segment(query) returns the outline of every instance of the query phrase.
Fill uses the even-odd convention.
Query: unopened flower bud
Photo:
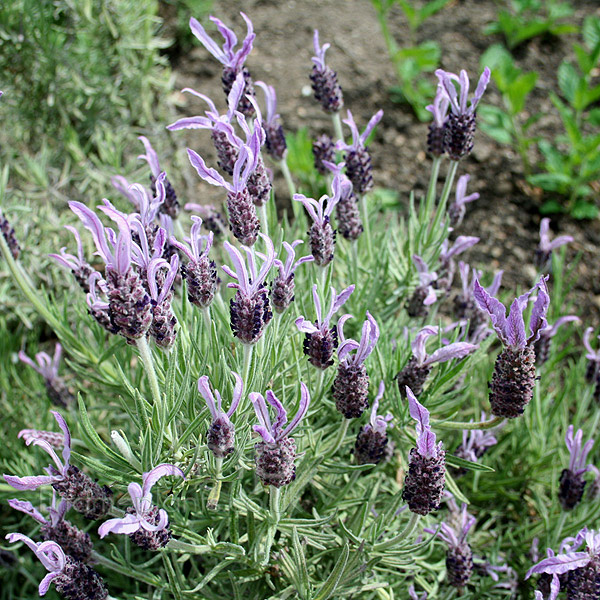
[[[398,373],[396,377],[401,395],[405,398],[405,390],[407,386],[411,389],[416,396],[418,396],[422,393],[424,385],[432,369],[432,365],[419,365],[419,361],[413,355],[403,369]]]

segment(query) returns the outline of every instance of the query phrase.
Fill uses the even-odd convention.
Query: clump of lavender
[[[545,328],[541,330],[538,340],[535,342],[534,347],[536,358],[536,364],[538,367],[545,363],[549,356],[552,339],[556,334],[561,326],[569,322],[574,322],[579,323],[580,319],[574,315],[562,316],[552,325],[548,324]]]
[[[163,476],[176,476],[186,479],[183,471],[174,465],[163,463],[142,475],[142,486],[135,482],[129,484],[128,490],[133,506],[128,508],[124,517],[109,519],[99,527],[98,533],[101,539],[110,533],[128,535],[135,544],[146,550],[159,550],[167,545],[172,536],[169,526],[169,520],[166,511],[153,505],[151,489]]]
[[[486,67],[481,76],[469,106],[467,106],[469,89],[469,79],[465,70],[460,71],[460,76],[438,69],[436,74],[448,97],[450,104],[450,111],[445,126],[444,148],[450,159],[456,162],[470,154],[473,148],[473,144],[476,127],[476,108],[489,82],[491,73],[490,69]],[[454,82],[459,83],[460,95],[458,95]]]
[[[351,112],[347,110],[347,118],[343,122],[349,126],[352,134],[352,144],[346,144],[343,140],[339,140],[336,144],[336,149],[345,151],[345,162],[346,174],[352,183],[354,191],[361,196],[373,188],[373,183],[371,159],[368,148],[365,144],[368,137],[379,122],[383,116],[383,110],[379,110],[369,121],[362,134],[360,134]]]
[[[391,421],[394,417],[388,412],[385,417],[377,414],[380,400],[382,399],[385,391],[385,385],[382,380],[379,386],[378,393],[372,404],[370,419],[368,424],[361,428],[357,436],[353,452],[358,464],[377,464],[390,456],[393,451],[393,444],[389,442],[387,434],[387,428],[392,426]]]
[[[376,321],[367,310],[366,314],[367,318],[363,325],[360,342],[350,339],[345,339],[343,332],[344,323],[353,315],[346,314],[339,319],[337,328],[340,345],[338,351],[339,364],[337,374],[333,384],[332,390],[337,410],[347,419],[360,417],[368,407],[369,378],[364,363],[374,349],[379,337],[379,328]]]
[[[58,406],[65,408],[73,404],[74,398],[65,383],[62,377],[58,376],[58,368],[62,352],[62,346],[56,342],[54,354],[52,358],[45,352],[40,352],[35,355],[35,362],[31,359],[21,350],[18,355],[20,360],[32,368],[44,378],[45,385],[48,396],[52,403]]]
[[[267,289],[264,282],[274,262],[275,255],[272,242],[268,236],[260,234],[265,242],[267,249],[260,271],[257,271],[254,254],[250,248],[243,247],[247,256],[248,268],[246,265],[242,255],[238,249],[225,241],[224,246],[228,253],[234,266],[233,270],[226,266],[221,267],[227,274],[236,280],[236,283],[229,283],[228,286],[237,290],[234,298],[230,299],[230,322],[233,333],[243,344],[254,344],[259,340],[272,317]]]
[[[427,106],[426,110],[432,113],[433,117],[433,121],[429,124],[429,130],[427,138],[427,152],[435,158],[441,157],[445,151],[445,138],[447,119],[447,115],[450,102],[442,84],[438,84],[436,95],[433,104]]]
[[[86,294],[90,291],[89,282],[89,278],[95,271],[84,258],[82,243],[79,233],[73,226],[64,226],[74,235],[77,246],[77,258],[73,255],[66,253],[66,247],[61,248],[60,254],[50,254],[49,256],[53,258],[62,266],[70,270],[78,284]]]
[[[255,96],[253,82],[249,71],[244,64],[251,51],[255,36],[252,22],[242,11],[240,13],[247,26],[247,34],[239,50],[233,51],[238,42],[235,33],[225,25],[217,17],[209,16],[210,20],[214,23],[225,40],[222,48],[216,44],[197,20],[192,17],[189,23],[192,32],[208,51],[223,65],[222,84],[225,95],[228,96],[239,73],[243,76],[244,86],[243,93],[236,108],[245,116],[250,117],[254,114],[255,110],[253,103],[247,98]]]
[[[551,242],[549,234],[550,228],[549,229],[550,219],[548,218],[542,218],[540,225],[540,242],[535,251],[534,264],[541,271],[545,271],[550,267],[552,252],[557,248],[573,241],[573,237],[568,235],[555,237]]]
[[[332,172],[337,180],[337,184],[340,189],[340,198],[336,206],[336,218],[338,230],[342,236],[350,241],[354,241],[358,239],[364,230],[361,219],[358,198],[353,191],[352,184],[345,174],[342,173],[345,163],[336,164],[331,162],[325,162],[325,166]]]
[[[285,264],[279,259],[274,259],[274,264],[278,267],[279,273],[272,283],[271,288],[271,301],[275,310],[279,313],[283,313],[294,300],[295,280],[294,282],[295,271],[300,264],[311,262],[315,259],[312,255],[308,255],[295,261],[295,248],[304,241],[296,240],[290,244],[283,241],[283,246],[287,253],[287,258]]]
[[[263,123],[263,127],[265,132],[265,146],[267,153],[277,161],[283,160],[287,153],[287,146],[284,133],[283,128],[280,122],[280,116],[277,112],[277,97],[274,87],[267,84],[261,81],[257,81],[256,85],[262,89],[265,95],[266,107],[266,119]]]
[[[187,210],[197,212],[202,219],[202,224],[206,230],[214,235],[217,239],[223,236],[227,230],[227,224],[221,212],[213,205],[203,205],[192,203],[187,203],[184,208]]]
[[[50,520],[46,519],[30,502],[13,499],[8,500],[8,504],[14,509],[29,515],[36,521],[41,524],[41,533],[44,541],[53,541],[60,545],[66,554],[79,561],[89,562],[93,548],[91,539],[88,533],[82,531],[64,519],[69,505],[64,499],[56,506],[54,495],[52,505],[48,510]]]
[[[493,431],[487,430],[463,430],[462,437],[462,442],[455,452],[455,456],[476,463],[487,451],[491,447],[497,444],[497,440]],[[456,471],[458,476],[466,475],[466,469],[461,468]],[[486,418],[485,412],[481,412],[481,422],[485,422]]]
[[[37,445],[50,455],[55,466],[51,465],[46,469],[47,475],[22,477],[3,474],[5,481],[14,488],[21,491],[33,490],[45,485],[51,485],[58,494],[72,505],[74,509],[90,519],[100,519],[108,513],[112,505],[112,491],[106,486],[101,486],[69,462],[71,453],[71,435],[66,422],[60,413],[51,411],[63,433],[63,441],[62,462],[59,458],[53,448],[43,435],[30,434],[22,433],[27,445]]]
[[[331,137],[326,134],[322,134],[312,143],[312,149],[314,160],[314,165],[318,172],[323,175],[327,175],[329,173],[329,169],[325,165],[326,162],[335,162],[335,145]]]
[[[323,315],[321,304],[317,291],[317,285],[315,284],[312,291],[317,319],[314,324],[301,316],[294,322],[299,331],[306,333],[303,345],[304,354],[309,357],[309,362],[318,368],[324,370],[333,364],[333,354],[338,345],[338,334],[335,326],[330,327],[329,323],[334,314],[343,306],[355,289],[354,285],[349,286],[338,295],[332,286],[331,291],[331,299],[328,312]]]
[[[207,446],[216,458],[224,458],[235,450],[235,428],[230,419],[237,408],[242,397],[243,389],[243,381],[239,374],[232,372],[236,382],[229,410],[225,413],[222,408],[222,403],[221,396],[218,390],[211,391],[210,382],[208,376],[203,376],[198,379],[198,390],[203,397],[208,407],[212,417],[212,422],[206,435],[207,441]]]
[[[472,236],[458,236],[451,247],[447,239],[442,242],[441,252],[439,256],[440,266],[438,270],[438,276],[435,282],[435,287],[443,292],[447,295],[450,292],[456,269],[455,257],[462,253],[479,242],[480,238]]]
[[[455,228],[461,225],[466,213],[466,204],[479,199],[480,195],[479,193],[473,193],[467,196],[467,185],[470,179],[470,175],[464,175],[459,178],[456,187],[456,193],[454,202],[449,206],[448,211],[450,226]]]
[[[319,43],[319,35],[318,30],[315,30],[313,40],[315,56],[312,57],[313,65],[312,72],[310,76],[315,99],[320,103],[324,111],[328,113],[338,113],[344,106],[342,89],[337,78],[337,73],[325,64],[325,54],[330,45],[328,42],[321,47]]]
[[[429,308],[437,299],[436,293],[433,284],[437,278],[437,272],[430,271],[424,260],[419,255],[413,255],[412,259],[417,271],[419,280],[419,284],[415,289],[411,297],[407,300],[406,307],[407,312],[410,317],[426,317],[429,312]]]
[[[178,254],[174,254],[170,263],[161,258],[153,259],[150,263],[147,276],[148,288],[151,297],[152,313],[152,322],[148,332],[159,347],[169,350],[175,342],[177,320],[173,312],[171,304],[173,297],[172,287],[178,272],[179,264]],[[167,269],[166,276],[159,271],[163,268]]]
[[[416,514],[424,516],[439,508],[443,495],[445,483],[445,452],[442,448],[442,441],[436,443],[436,435],[431,429],[429,423],[429,412],[420,404],[410,388],[406,386],[405,393],[409,402],[409,411],[412,418],[416,420],[417,446],[410,451],[409,470],[405,477],[402,498],[408,505],[410,511]]]
[[[185,244],[171,238],[170,243],[188,258],[187,264],[182,264],[181,269],[182,275],[187,284],[187,294],[190,302],[202,309],[207,308],[213,301],[217,288],[218,281],[216,265],[214,261],[209,259],[208,255],[213,243],[213,231],[206,236],[200,234],[203,221],[200,217],[191,216],[193,222],[190,232],[190,237],[185,239]]]
[[[581,500],[583,496],[586,484],[583,475],[590,469],[590,465],[586,465],[587,457],[594,444],[594,440],[590,439],[584,444],[582,444],[583,431],[579,428],[574,436],[574,425],[569,425],[565,438],[565,442],[570,455],[569,467],[563,470],[560,475],[558,497],[561,505],[564,510],[571,510],[577,506]]]
[[[25,535],[18,533],[8,533],[5,538],[11,543],[22,541],[31,549],[49,573],[40,582],[38,590],[40,596],[44,596],[50,588],[50,584],[54,582],[57,592],[67,600],[105,600],[108,596],[108,591],[100,575],[89,566],[66,554],[58,543],[53,541],[35,542]]]
[[[430,374],[434,364],[448,361],[455,358],[460,360],[477,349],[478,345],[465,342],[458,342],[447,345],[434,351],[431,355],[427,354],[425,346],[428,338],[439,333],[438,326],[426,326],[419,331],[411,344],[412,356],[404,367],[396,376],[400,392],[403,398],[407,387],[417,396],[421,394],[425,383]]]
[[[0,211],[0,232],[4,238],[13,257],[16,261],[18,259],[21,251],[21,248],[15,234],[15,230],[14,229],[4,215]]]
[[[284,428],[288,420],[286,410],[270,389],[266,393],[266,401],[275,409],[277,417],[272,425],[265,399],[262,394],[253,392],[249,396],[260,424],[252,428],[259,434],[262,440],[255,445],[255,462],[257,475],[264,485],[271,485],[278,488],[288,484],[295,479],[296,468],[294,464],[297,449],[294,439],[289,436],[298,425],[307,412],[310,402],[310,396],[306,385],[301,382],[301,397],[297,413],[288,425]]]
[[[481,308],[487,312],[491,319],[492,325],[504,347],[496,359],[492,380],[489,385],[490,391],[489,397],[492,414],[498,417],[515,418],[523,414],[525,408],[532,398],[535,384],[535,356],[534,345],[540,333],[547,325],[546,317],[549,301],[546,280],[543,276],[535,287],[513,301],[507,318],[506,310],[502,303],[492,296],[475,280],[474,295]],[[527,338],[523,316],[531,294],[537,289],[538,293],[530,319],[530,336]]]

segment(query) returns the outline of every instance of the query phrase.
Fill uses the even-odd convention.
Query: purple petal
[[[533,573],[546,573],[560,575],[572,570],[586,566],[590,562],[591,558],[588,552],[570,552],[565,554],[561,554],[547,558],[530,568],[526,574],[525,579],[528,579]]]
[[[547,325],[546,316],[550,301],[548,293],[547,282],[548,276],[542,276],[537,286],[538,288],[538,294],[532,310],[530,322],[530,328],[531,334],[528,340],[529,343],[533,343],[539,338],[539,334]]]
[[[236,382],[235,385],[232,397],[232,401],[229,409],[226,414],[228,418],[232,416],[238,406],[243,394],[243,381],[241,376],[237,372],[232,372]]]
[[[223,51],[208,35],[203,27],[198,21],[198,20],[192,17],[188,23],[193,34],[215,58],[223,64],[227,64],[227,56]]]
[[[58,479],[53,476],[29,476],[21,477],[4,474],[3,476],[6,482],[12,487],[20,491],[33,490],[43,485],[52,484]]]
[[[383,116],[384,111],[380,109],[370,120],[367,125],[360,137],[360,142],[364,145],[367,139],[375,127],[381,120]]]
[[[462,342],[459,342],[450,344],[437,350],[430,355],[428,357],[423,364],[424,366],[436,363],[441,363],[455,358],[457,359],[461,359],[473,352],[478,348],[478,345]]]
[[[43,578],[39,584],[38,589],[39,596],[44,596],[49,589],[50,585],[53,580],[62,574],[59,572],[50,572]]]
[[[515,299],[511,305],[509,315],[506,324],[506,333],[509,344],[513,349],[521,348],[525,348],[526,339],[525,326],[523,316],[523,308],[518,299]]]
[[[478,84],[473,97],[471,101],[470,111],[474,112],[490,80],[491,72],[489,68],[486,66],[480,78]]]
[[[146,161],[149,165],[152,173],[154,177],[158,177],[160,173],[160,167],[157,154],[150,143],[148,139],[144,136],[139,136],[138,138],[143,144],[146,151],[146,155],[139,155],[138,158]]]
[[[65,466],[69,464],[70,457],[71,451],[71,436],[69,428],[65,420],[59,412],[55,411],[51,411],[64,435],[63,444],[64,445],[62,455],[63,459],[65,462]]]
[[[110,519],[101,525],[98,530],[98,534],[101,539],[110,533],[129,535],[133,534],[140,529],[140,521],[136,514],[127,514],[122,518],[116,518]]]
[[[270,418],[264,397],[259,392],[250,392],[249,397],[252,404],[260,424],[254,426],[254,430],[258,432],[267,442],[274,443],[276,439],[271,435],[272,427]]]
[[[271,390],[267,390],[265,397],[267,402],[276,410],[276,419],[272,427],[272,431],[277,441],[283,437],[281,432],[282,428],[287,422],[287,413],[281,402],[278,399]]]
[[[417,334],[411,345],[412,352],[419,364],[423,364],[427,357],[425,346],[426,341],[430,336],[438,334],[439,328],[436,326],[424,326]]]
[[[149,494],[151,489],[160,478],[167,476],[178,476],[185,479],[185,475],[181,469],[171,464],[162,463],[148,472],[143,474],[142,478],[143,484],[143,495],[145,496]]]
[[[190,149],[187,149],[188,157],[190,162],[197,172],[200,177],[209,184],[216,186],[224,187],[229,190],[231,187],[215,169],[207,167],[203,159],[197,153]]]
[[[299,317],[299,318],[295,320],[295,324],[299,331],[304,333],[313,334],[318,332],[319,330],[312,322],[307,320],[303,317]]]
[[[33,506],[31,502],[18,500],[19,499],[10,499],[6,502],[14,509],[27,514],[33,518],[41,524],[45,524],[47,521],[39,511]]]
[[[437,456],[436,441],[436,437],[429,425],[429,412],[419,402],[410,388],[407,385],[405,388],[407,397],[409,402],[409,412],[412,418],[416,420],[417,444],[418,452],[425,457]]]
[[[308,389],[302,381],[300,384],[301,390],[301,397],[298,411],[286,428],[280,435],[280,438],[284,438],[290,435],[304,417],[309,407],[311,398]]]
[[[501,340],[506,344],[508,344],[506,332],[506,310],[504,306],[500,301],[493,297],[482,287],[477,278],[474,283],[473,295],[482,310],[488,313],[491,319],[493,327]]]

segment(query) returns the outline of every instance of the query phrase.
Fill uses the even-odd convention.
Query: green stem
[[[354,240],[350,242],[352,258],[351,257],[352,265],[352,281],[358,282],[358,273],[359,269],[358,262],[358,240]]]
[[[446,213],[446,209],[447,201],[451,191],[458,167],[460,161],[451,161],[449,169],[446,178],[444,186],[434,219],[431,226],[430,232],[435,235]]]
[[[244,351],[244,358],[242,378],[245,390],[247,391],[249,388],[249,376],[252,357],[254,346],[255,345],[245,344],[243,345]]]
[[[435,204],[437,184],[442,158],[440,157],[434,157],[433,160],[429,184],[425,204],[425,213],[427,221],[429,221],[431,215]]]
[[[344,143],[344,138],[341,120],[340,114],[341,113],[337,112],[332,113],[332,118],[336,139]]]
[[[271,519],[269,524],[265,541],[263,565],[269,564],[270,555],[278,525],[280,518],[280,488],[269,486],[269,495],[270,515]]]
[[[365,195],[360,195],[360,206],[362,215],[362,219],[364,228],[364,234],[366,238],[367,242],[367,246],[370,263],[374,262],[373,261],[373,254],[370,227],[369,217],[367,204]]]
[[[193,554],[202,554],[211,552],[214,549],[209,545],[204,544],[200,545],[187,543],[176,539],[171,539],[166,547],[170,550],[180,551]]]
[[[495,417],[489,421],[477,422],[459,422],[431,420],[431,424],[439,429],[460,430],[481,430],[490,429],[500,424],[504,421],[504,417]]]
[[[278,163],[281,171],[283,175],[287,185],[290,198],[293,202],[294,195],[296,194],[296,187],[291,174],[289,167],[287,163],[287,157],[285,157]]]
[[[215,483],[209,494],[207,502],[207,508],[210,510],[216,510],[218,506],[222,484],[221,478],[223,458],[217,457],[215,460]]]
[[[327,455],[332,455],[336,453],[338,449],[342,446],[350,423],[350,419],[344,418],[336,436],[333,447],[328,451]]]
[[[372,550],[378,551],[382,551],[393,546],[402,541],[408,541],[408,539],[414,532],[418,524],[420,517],[421,516],[413,512],[409,521],[403,530],[399,534],[387,541],[374,545]]]
[[[160,389],[154,365],[152,354],[147,340],[145,336],[143,336],[135,341],[148,378],[154,403],[156,407],[161,407],[162,401]]]
[[[268,236],[269,234],[268,218],[267,213],[267,208],[265,203],[259,207],[259,216],[261,224],[261,229],[264,234]]]
[[[180,220],[175,218],[174,223],[174,228],[181,241],[183,241],[185,237],[185,233],[183,229],[183,227]]]
[[[118,563],[92,550],[91,559],[92,563],[99,564],[119,573],[131,578],[132,577],[138,580],[153,586],[159,586],[160,582],[146,575],[137,571],[133,572],[130,567],[124,567]]]

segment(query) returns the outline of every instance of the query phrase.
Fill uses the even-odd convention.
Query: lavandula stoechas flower
[[[331,137],[326,134],[322,134],[312,143],[312,149],[314,160],[314,165],[318,172],[323,175],[327,175],[329,171],[325,165],[325,162],[335,162],[335,145]]]
[[[153,195],[156,195],[156,180],[163,171],[161,170],[157,154],[145,136],[141,136],[137,139],[141,140],[147,153],[139,155],[138,158],[146,161],[151,169],[151,176],[150,178],[151,184],[150,188]],[[169,216],[170,218],[175,219],[179,216],[180,210],[180,205],[175,191],[169,180],[165,175],[163,182],[165,190],[164,202],[160,204],[160,210]]]
[[[479,199],[480,195],[479,193],[473,193],[467,196],[467,185],[470,178],[469,174],[459,177],[456,187],[455,201],[448,207],[449,222],[450,226],[454,228],[458,227],[462,222],[466,213],[466,204]]]
[[[15,234],[15,230],[11,225],[1,211],[0,214],[0,232],[4,238],[9,249],[11,254],[15,260],[18,259],[21,251],[21,248]]]
[[[193,222],[190,232],[190,237],[185,239],[186,245],[171,237],[171,245],[177,248],[189,259],[187,263],[181,266],[182,275],[187,284],[187,294],[190,302],[202,309],[207,308],[213,301],[217,288],[218,279],[215,261],[209,259],[209,251],[212,246],[214,234],[211,230],[207,236],[201,235],[201,228],[203,221],[200,217],[191,216]]]
[[[35,355],[35,362],[31,359],[21,350],[18,355],[20,360],[32,368],[44,378],[46,390],[49,398],[53,404],[66,408],[74,402],[74,398],[62,378],[58,374],[58,367],[62,351],[62,346],[56,342],[53,358],[44,352],[40,352]]]
[[[206,230],[214,235],[217,239],[223,236],[227,229],[227,224],[221,212],[213,205],[202,205],[194,203],[187,203],[184,208],[189,211],[193,211],[199,214],[202,219],[202,223]]]
[[[447,295],[450,291],[452,284],[456,267],[454,258],[479,242],[480,238],[471,236],[458,236],[451,247],[447,239],[442,242],[442,248],[439,256],[440,266],[438,270],[438,276],[435,282],[435,287],[443,292]]]
[[[54,582],[57,592],[67,600],[105,600],[108,596],[108,591],[100,575],[89,566],[66,554],[58,543],[53,541],[35,542],[25,535],[18,533],[8,533],[5,538],[11,543],[22,541],[31,549],[49,573],[43,578],[38,587],[39,595],[44,596],[50,588],[50,584]]]
[[[277,99],[274,87],[266,84],[260,80],[255,83],[264,91],[266,104],[266,120],[263,121],[263,126],[265,133],[265,146],[267,153],[277,161],[281,161],[285,158],[287,151],[287,146],[284,133],[283,128],[280,122],[280,116],[277,112]]]
[[[248,118],[254,114],[255,109],[253,103],[248,100],[247,96],[254,97],[255,93],[250,72],[244,64],[251,51],[255,37],[251,20],[242,12],[239,13],[247,24],[247,34],[239,49],[234,51],[238,41],[235,33],[215,17],[209,16],[210,20],[215,23],[224,40],[222,48],[215,43],[196,19],[192,17],[189,22],[192,33],[203,45],[223,66],[223,70],[221,79],[224,92],[227,97],[237,77],[241,72],[244,83],[243,93],[235,108]]]
[[[244,344],[255,344],[263,334],[265,328],[272,317],[267,289],[264,282],[274,262],[275,255],[272,242],[269,237],[262,234],[258,234],[264,239],[267,249],[260,271],[257,271],[254,254],[250,248],[243,247],[247,256],[248,268],[246,265],[242,255],[239,250],[225,241],[224,246],[230,257],[233,264],[233,270],[226,266],[221,267],[227,274],[236,280],[236,283],[229,283],[228,287],[237,289],[236,294],[230,301],[230,323],[233,334]]]
[[[296,240],[290,244],[284,241],[283,246],[288,254],[285,263],[278,259],[274,259],[274,264],[278,267],[279,273],[272,283],[271,288],[271,301],[275,310],[279,313],[283,313],[294,300],[295,280],[294,282],[295,271],[300,264],[313,261],[314,257],[310,255],[305,256],[295,261],[295,248],[304,241],[300,240]]]
[[[409,402],[409,411],[412,418],[416,420],[416,447],[410,450],[409,469],[406,475],[402,492],[402,498],[408,505],[410,511],[423,516],[439,508],[443,495],[445,483],[445,452],[442,448],[442,441],[436,443],[436,436],[429,424],[429,412],[418,401],[410,388],[406,387],[405,392]]]
[[[492,380],[489,385],[489,397],[492,415],[499,417],[515,418],[523,414],[525,408],[532,398],[535,384],[535,354],[534,345],[540,333],[547,326],[546,315],[549,304],[549,298],[545,278],[541,277],[539,283],[528,292],[515,299],[511,305],[508,317],[504,305],[490,294],[476,280],[474,286],[474,296],[481,308],[487,312],[491,319],[492,325],[504,347],[496,359]],[[538,293],[530,319],[530,336],[527,337],[523,315],[531,295],[536,288]]]
[[[330,45],[328,42],[321,47],[319,43],[319,35],[318,30],[314,30],[313,43],[315,55],[312,58],[313,66],[310,78],[315,99],[320,102],[324,111],[328,113],[336,113],[340,111],[344,105],[342,89],[337,79],[337,73],[325,64],[325,54]]]
[[[455,456],[476,463],[487,451],[491,447],[498,443],[493,431],[487,430],[463,430],[462,437],[462,442],[455,452]],[[455,472],[459,477],[467,473],[466,469],[460,468]],[[485,422],[486,418],[485,412],[481,412],[481,422]]]
[[[438,326],[426,326],[419,331],[411,344],[412,356],[404,367],[396,376],[400,392],[403,397],[407,386],[417,395],[421,395],[425,383],[432,369],[434,364],[448,361],[455,358],[460,360],[477,349],[477,345],[465,342],[458,342],[447,345],[434,351],[430,356],[425,349],[426,341],[430,336],[437,335],[439,330]]]
[[[378,393],[372,405],[369,423],[361,428],[357,436],[353,452],[358,464],[377,464],[389,456],[393,450],[387,436],[387,427],[392,427],[390,422],[393,418],[391,414],[387,413],[385,417],[377,414],[379,403],[382,398],[385,391],[385,386],[382,380],[379,386]]]
[[[469,79],[466,71],[461,69],[460,76],[438,69],[435,73],[448,96],[450,104],[450,112],[445,125],[445,137],[444,148],[451,160],[457,161],[467,156],[473,150],[473,143],[476,126],[476,108],[489,82],[491,73],[490,69],[486,67],[481,75],[476,89],[468,107]],[[460,97],[457,93],[454,81],[458,82],[460,90]]]
[[[257,475],[264,485],[271,485],[278,488],[288,484],[295,479],[296,468],[294,464],[297,449],[294,439],[289,436],[298,425],[307,412],[310,402],[310,396],[306,385],[301,382],[301,397],[297,413],[288,425],[284,428],[288,420],[286,410],[270,389],[266,393],[266,401],[276,410],[276,420],[272,424],[263,394],[252,392],[249,396],[260,424],[252,427],[261,436],[262,440],[255,445],[255,462]]]
[[[550,226],[549,228],[550,218],[542,218],[540,225],[540,241],[535,251],[534,262],[535,266],[541,271],[548,269],[550,265],[551,261],[552,252],[557,248],[573,241],[573,237],[568,235],[558,236],[551,241],[549,236]]]
[[[354,285],[349,286],[338,295],[335,289],[331,286],[331,299],[328,312],[323,316],[321,304],[317,291],[317,285],[315,284],[312,291],[317,319],[314,324],[301,316],[295,321],[296,328],[305,334],[303,345],[304,354],[309,357],[309,362],[318,368],[324,370],[333,364],[333,354],[338,345],[337,327],[329,325],[332,317],[345,303],[355,289]]]
[[[81,288],[86,294],[90,291],[89,286],[89,277],[94,273],[94,269],[84,258],[82,243],[79,233],[73,226],[64,226],[68,230],[74,235],[77,246],[77,256],[66,253],[66,247],[61,248],[60,254],[49,254],[50,257],[55,259],[60,265],[65,267],[71,271],[75,279]]]
[[[133,506],[128,508],[124,517],[110,519],[102,524],[97,531],[101,539],[110,533],[128,535],[135,544],[146,550],[159,550],[167,545],[172,536],[166,511],[153,505],[151,489],[163,476],[176,476],[186,479],[183,471],[174,465],[163,463],[142,475],[142,486],[135,482],[129,483],[128,490]]]
[[[88,562],[91,557],[93,545],[89,534],[80,530],[69,522],[63,519],[70,505],[63,499],[57,507],[54,494],[52,506],[48,509],[49,521],[29,502],[16,499],[8,499],[8,504],[14,509],[29,515],[36,521],[41,524],[41,533],[44,541],[52,541],[59,544],[66,554],[81,562]]]
[[[383,115],[383,110],[379,110],[369,121],[362,134],[360,134],[351,112],[347,110],[347,118],[343,122],[349,126],[352,134],[352,144],[347,144],[340,140],[336,143],[336,149],[345,151],[345,163],[346,173],[353,185],[354,191],[361,196],[373,188],[373,183],[371,159],[368,148],[365,144],[367,139],[375,127],[381,119]]]
[[[340,198],[336,206],[336,213],[337,229],[342,236],[350,241],[356,241],[364,230],[361,219],[358,198],[353,191],[352,183],[342,171],[345,165],[344,162],[337,164],[325,160],[324,164],[334,175],[338,180],[337,184],[340,188]]]
[[[212,417],[212,421],[206,436],[207,442],[207,446],[216,458],[224,458],[235,450],[235,428],[230,419],[237,408],[242,397],[243,389],[243,381],[239,374],[232,372],[235,379],[235,385],[229,410],[225,413],[222,408],[222,400],[219,391],[215,389],[213,394],[208,376],[203,376],[198,379],[198,390],[203,397],[208,407]]]
[[[167,350],[171,348],[175,340],[177,320],[173,312],[171,304],[173,297],[172,287],[178,272],[179,264],[178,254],[173,254],[170,263],[161,258],[155,258],[150,262],[147,275],[148,289],[151,298],[152,314],[152,322],[148,332],[158,346]],[[159,272],[163,268],[167,269],[166,276]]]
[[[594,530],[590,530],[586,527],[579,531],[575,538],[566,538],[561,544],[560,551],[557,555],[549,548],[547,557],[529,569],[525,578],[529,578],[533,573],[551,575],[552,579],[550,600],[555,600],[561,587],[566,587],[566,600],[597,600],[600,596],[600,534]],[[577,551],[585,541],[587,551]],[[536,592],[536,600],[543,597],[541,592]]]
[[[433,285],[437,278],[437,273],[430,270],[422,258],[417,255],[413,255],[412,260],[418,274],[419,284],[415,289],[413,293],[406,303],[406,308],[407,312],[410,317],[426,317],[429,312],[429,306],[435,302],[437,298]]]
[[[535,342],[534,347],[536,358],[536,365],[539,366],[546,362],[549,356],[552,338],[557,334],[559,328],[563,325],[569,322],[575,322],[579,324],[580,320],[577,316],[571,315],[558,318],[552,326],[548,324],[545,328],[541,330],[538,340]]]
[[[337,410],[347,419],[360,417],[368,407],[369,378],[364,363],[374,349],[379,337],[379,327],[374,319],[367,310],[366,314],[367,318],[363,325],[360,342],[350,339],[345,339],[343,332],[344,323],[353,315],[346,314],[339,319],[337,327],[339,344],[338,353],[339,362],[338,369],[333,385],[332,390]]]
[[[469,531],[475,523],[475,518],[467,512],[467,505],[463,502],[460,512],[460,522],[451,523],[451,526],[442,521],[436,535],[443,540],[447,545],[446,562],[448,581],[453,587],[462,588],[469,582],[473,569],[473,554],[470,546],[466,540]],[[436,534],[436,530],[429,528],[424,530],[429,533]]]
[[[448,110],[450,102],[446,93],[442,85],[438,84],[436,95],[432,104],[427,106],[426,110],[432,113],[433,117],[433,121],[429,124],[429,130],[427,138],[427,149],[428,153],[437,158],[443,155],[445,151],[445,131],[446,127]]]
[[[202,158],[192,150],[188,149],[189,160],[203,180],[212,185],[223,187],[227,190],[227,204],[229,225],[234,236],[245,246],[252,246],[256,241],[260,228],[260,222],[257,216],[256,207],[250,196],[247,184],[249,176],[253,172],[256,165],[256,157],[248,146],[242,146],[235,162],[232,185],[226,182],[220,174],[215,170],[206,166]]]
[[[582,499],[586,483],[583,476],[589,469],[589,465],[586,464],[587,458],[594,444],[594,440],[590,439],[582,445],[583,431],[579,428],[574,436],[574,425],[569,425],[565,438],[565,442],[570,455],[569,467],[563,470],[560,475],[558,497],[561,505],[564,510],[571,510],[577,506]]]
[[[55,464],[46,468],[47,475],[19,477],[5,474],[4,478],[7,483],[14,488],[21,491],[32,490],[44,485],[51,485],[58,494],[72,505],[74,509],[90,519],[98,519],[107,514],[112,504],[112,491],[106,486],[101,486],[69,462],[71,453],[71,435],[65,420],[57,411],[51,411],[63,433],[63,441],[62,462],[48,441],[40,436],[27,434],[23,436],[27,445],[33,444],[39,446],[49,454]]]
[[[89,290],[86,299],[90,315],[107,331],[112,334],[117,334],[120,328],[112,321],[109,302],[106,296],[106,283],[102,278],[100,273],[96,271],[90,275],[88,282]],[[98,296],[98,288],[100,288],[102,297]]]

